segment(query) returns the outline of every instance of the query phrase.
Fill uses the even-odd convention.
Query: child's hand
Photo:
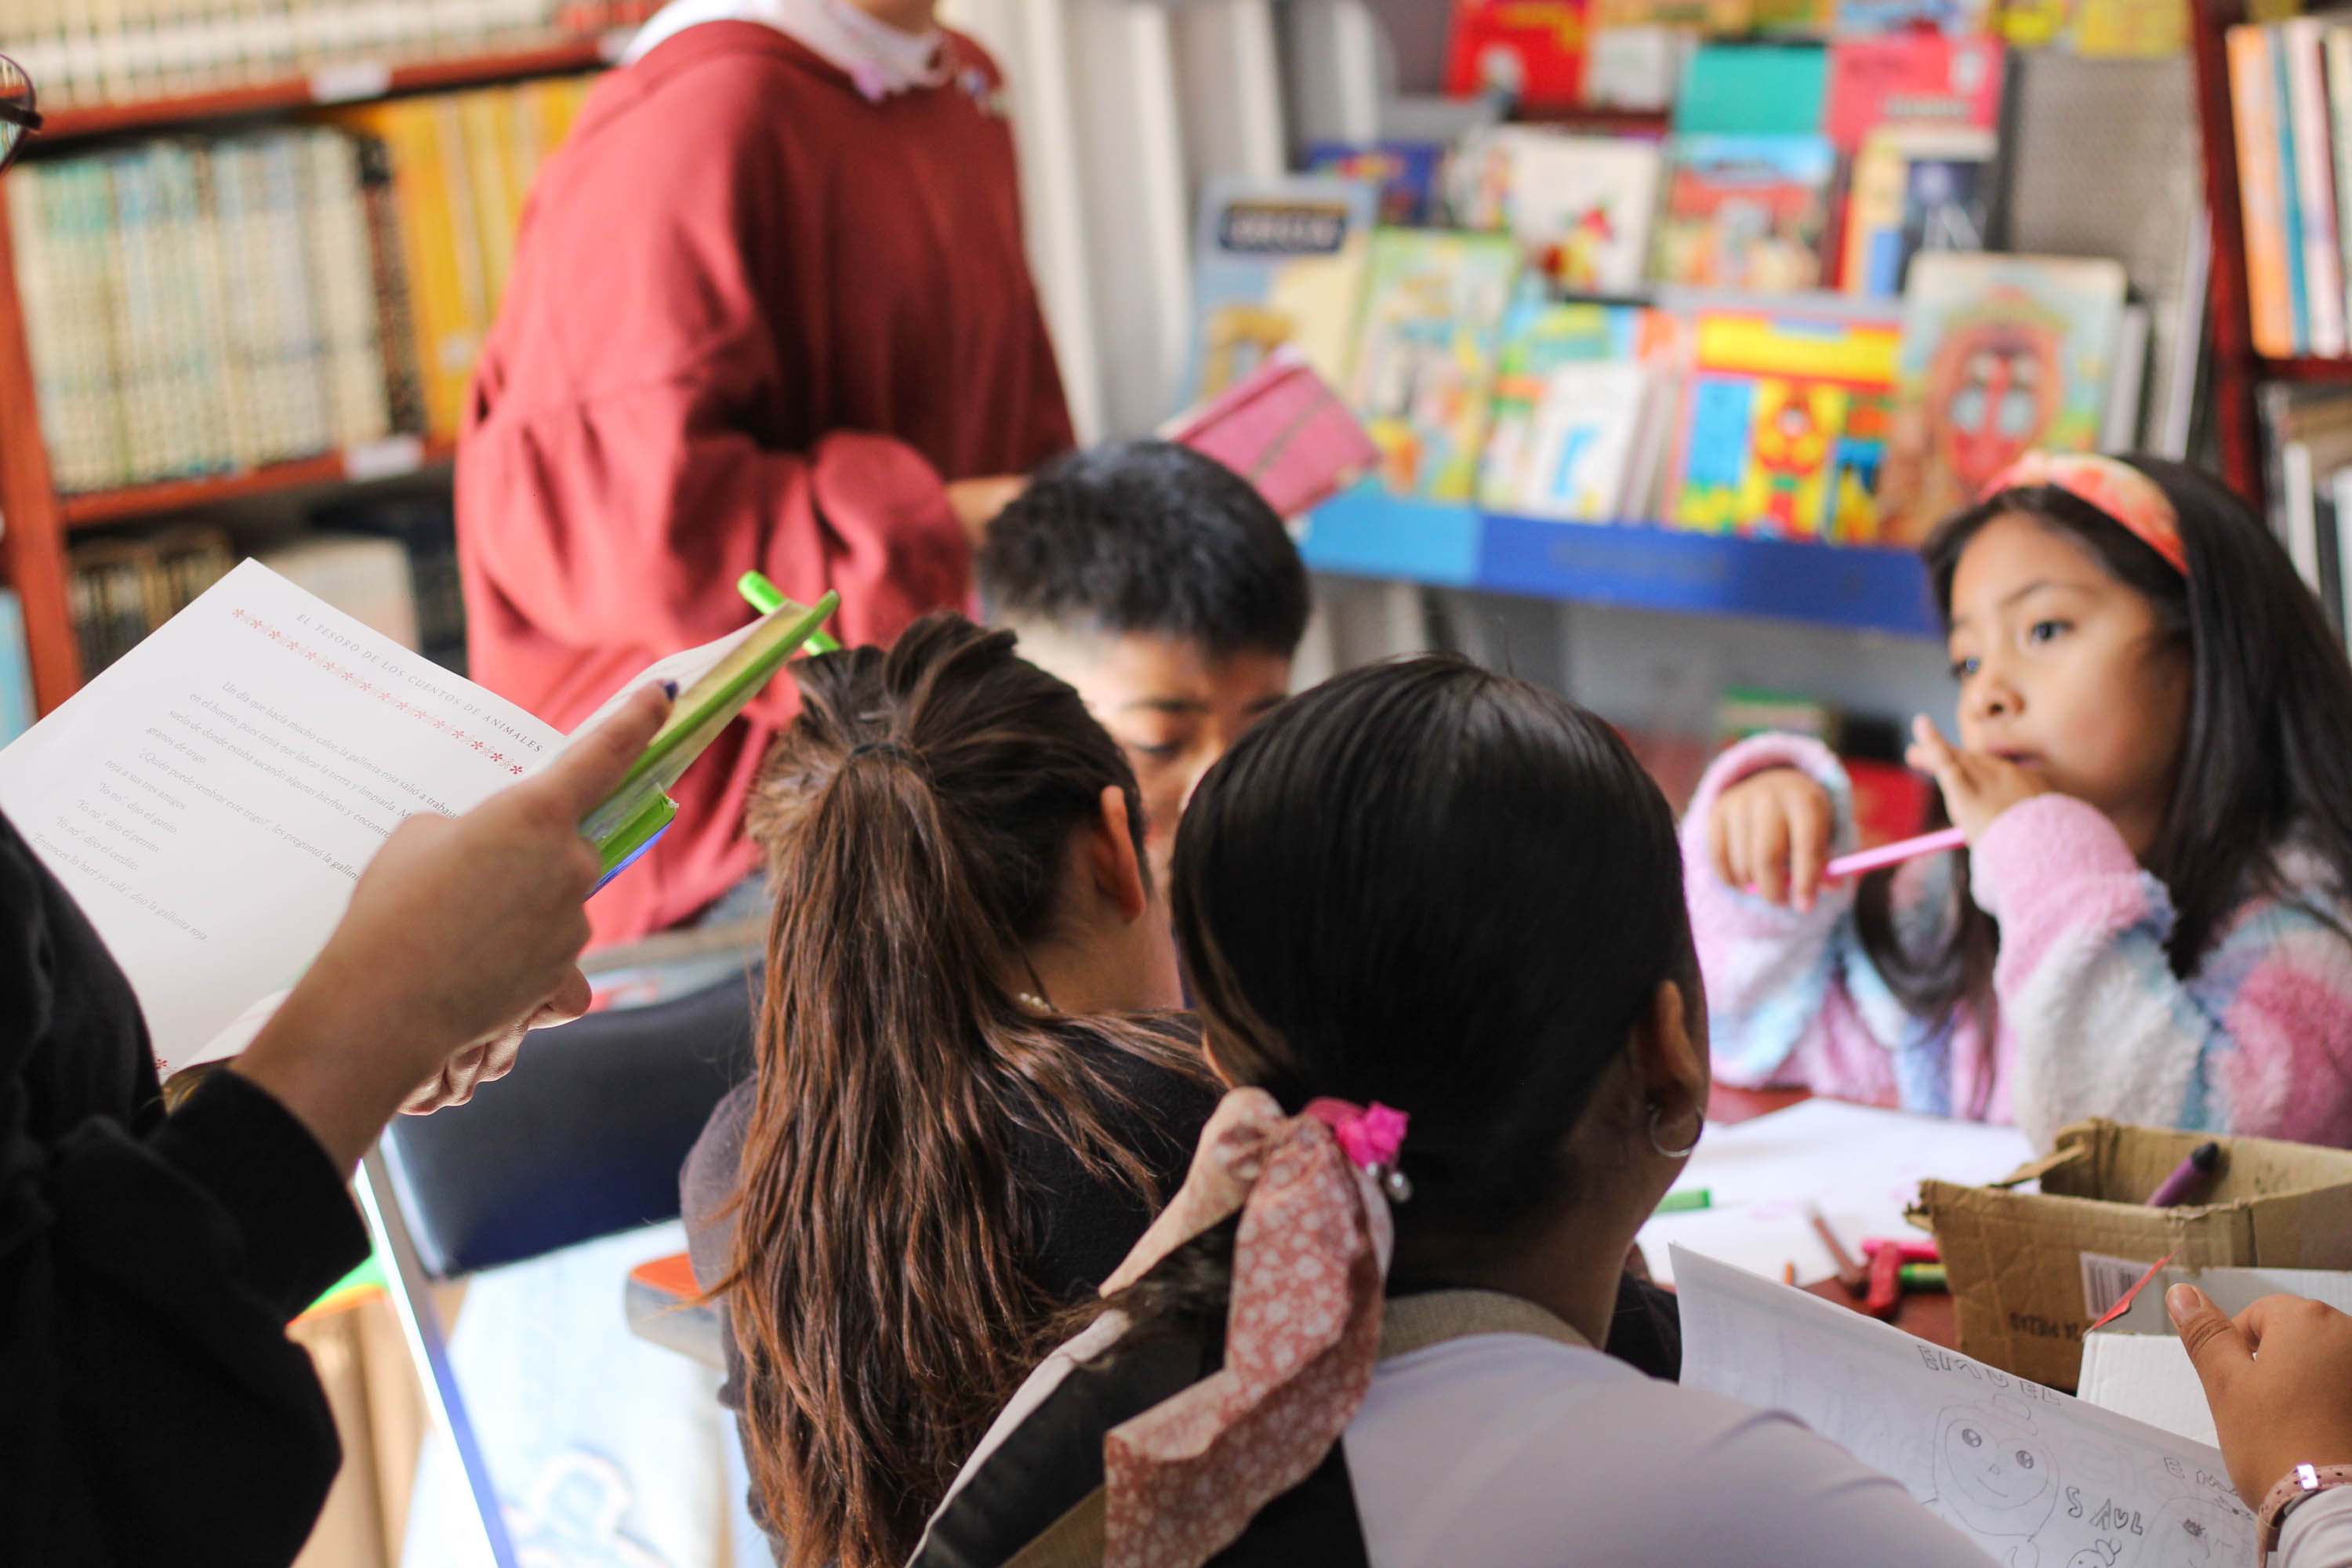
[[[2329,1466],[2352,1462],[2352,1317],[2318,1302],[2286,1295],[2264,1297],[2231,1321],[2193,1286],[2175,1285],[2165,1302],[2207,1394],[2221,1448],[2242,1500],[2258,1509],[2268,1491],[2296,1465]]]
[[[1947,742],[1930,720],[1924,715],[1914,718],[1914,742],[1906,753],[1908,766],[1937,777],[1949,817],[1973,845],[2002,813],[2019,802],[2049,792],[2049,787],[2024,768],[1998,756],[1958,750]]]
[[[1770,902],[1810,911],[1821,885],[1834,825],[1834,807],[1827,790],[1799,770],[1782,765],[1759,772],[1724,789],[1717,798],[1706,825],[1708,858],[1717,877],[1728,886],[1753,891]]]

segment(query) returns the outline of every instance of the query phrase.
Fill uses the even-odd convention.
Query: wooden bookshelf
[[[449,462],[455,456],[455,441],[436,439],[415,443],[410,458],[382,465],[341,451],[249,469],[59,497],[57,507],[64,527],[70,529],[141,520],[224,501],[327,486],[372,482],[401,477]]]
[[[625,34],[562,40],[477,57],[421,60],[400,64],[357,61],[325,68],[306,75],[187,96],[62,109],[47,113],[37,147],[120,132],[158,131],[210,121],[425,92],[439,91],[591,69],[612,63],[627,39]]]
[[[2249,19],[2245,0],[2191,0],[2190,46],[2200,117],[2211,254],[2208,330],[2211,365],[2208,380],[2223,478],[2260,510],[2264,505],[2264,442],[2258,394],[2264,382],[2352,382],[2352,358],[2267,357],[2253,350],[2240,176],[2226,52],[2227,28]]]
[[[73,694],[84,678],[68,591],[67,535],[71,530],[156,518],[219,502],[383,479],[449,461],[453,444],[428,440],[405,464],[341,453],[251,469],[68,496],[58,494],[43,438],[6,215],[7,181],[0,178],[0,575],[20,596],[36,708],[46,714]],[[624,32],[559,38],[470,56],[336,66],[301,76],[188,96],[55,109],[30,153],[118,133],[161,132],[323,105],[474,87],[590,70],[613,62],[630,34]]]

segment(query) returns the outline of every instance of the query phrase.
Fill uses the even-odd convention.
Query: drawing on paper
[[[2033,1540],[2053,1511],[2058,1491],[2057,1466],[2050,1446],[2042,1438],[2028,1413],[1998,1395],[1987,1402],[1949,1406],[1941,1413],[1932,1459],[1936,1494],[1930,1505],[1964,1529],[1993,1542],[2012,1542],[2004,1559],[2018,1568],[2033,1568],[2039,1558]]]

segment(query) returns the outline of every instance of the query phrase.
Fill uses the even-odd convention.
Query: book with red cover
[[[1872,131],[1884,127],[1927,126],[1995,131],[2002,93],[2005,52],[2000,42],[1982,37],[1953,37],[1936,31],[1840,39],[1830,48],[1824,132],[1840,153],[1852,157]]]
[[[1444,81],[1447,93],[1465,98],[1497,90],[1522,106],[1536,108],[1574,108],[1582,104],[1588,22],[1586,0],[1455,0]]]
[[[1294,346],[1277,348],[1256,371],[1203,404],[1180,416],[1160,432],[1162,437],[1212,457],[1251,481],[1281,517],[1299,516],[1377,467],[1381,453],[1354,416]]]

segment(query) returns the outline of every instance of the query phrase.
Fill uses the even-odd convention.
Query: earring
[[[1409,1201],[1412,1195],[1413,1188],[1411,1180],[1398,1166],[1391,1164],[1379,1173],[1379,1184],[1392,1205],[1401,1205]]]
[[[1703,1134],[1706,1120],[1703,1110],[1696,1112],[1696,1124],[1687,1145],[1679,1149],[1669,1148],[1660,1140],[1659,1130],[1665,1108],[1660,1103],[1654,1100],[1649,1109],[1648,1137],[1654,1151],[1662,1157],[1672,1160],[1686,1159],[1694,1152]]]

